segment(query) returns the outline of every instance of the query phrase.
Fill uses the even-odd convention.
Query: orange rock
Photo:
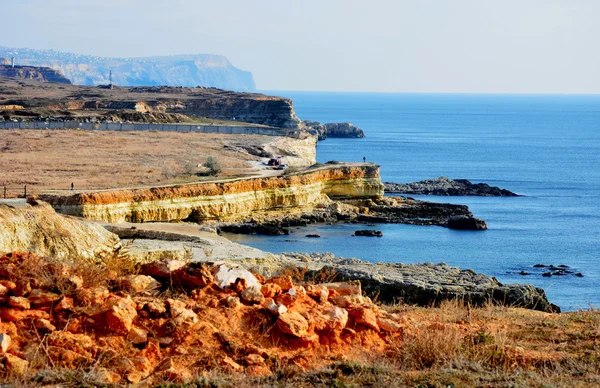
[[[377,316],[374,310],[370,308],[368,308],[361,306],[355,306],[357,307],[352,307],[348,309],[348,313],[354,320],[356,324],[360,324],[366,326],[375,330],[379,332],[379,327],[377,323]]]
[[[239,364],[229,357],[225,357],[221,360],[220,365],[226,369],[231,371],[240,373],[243,372],[244,368]]]
[[[329,295],[329,291],[327,287],[322,285],[309,285],[306,287],[307,295],[309,296],[315,300],[320,303],[324,303],[328,301]]]
[[[303,316],[296,312],[287,312],[280,315],[276,323],[277,327],[284,333],[300,338],[308,335],[308,331],[309,325],[307,321]]]
[[[272,283],[278,285],[283,291],[287,291],[293,287],[293,282],[291,277],[287,275],[285,276],[278,276],[268,280],[267,279],[267,283]]]
[[[264,296],[266,298],[274,298],[279,295],[282,291],[281,287],[277,284],[273,283],[266,283],[268,284],[263,284],[261,288],[261,292]]]
[[[334,282],[336,283],[324,283],[320,285],[327,287],[328,290],[333,291],[338,295],[358,295],[362,294],[360,283]]]
[[[178,327],[183,326],[191,326],[198,322],[198,318],[196,313],[193,310],[174,306],[171,306],[170,311],[171,316],[172,320],[171,321],[174,325]]]
[[[231,289],[235,291],[237,293],[241,293],[247,289],[247,282],[245,278],[237,278],[233,284],[231,285]]]
[[[127,340],[131,341],[133,344],[138,345],[146,343],[148,339],[148,335],[146,331],[143,329],[134,326],[134,327],[131,328],[127,337]]]
[[[365,298],[361,295],[355,294],[353,295],[343,295],[332,298],[332,302],[340,307],[346,308],[355,305],[359,305],[365,302]]]
[[[8,305],[12,307],[28,310],[31,308],[30,303],[28,299],[24,297],[11,296],[9,297],[8,298]]]
[[[74,303],[73,298],[65,296],[54,306],[54,311],[56,312],[69,311],[73,309],[74,305]]]
[[[268,376],[272,374],[271,370],[265,365],[251,365],[247,367],[245,371],[246,375],[251,376]]]
[[[34,289],[28,296],[28,299],[32,305],[37,306],[50,305],[60,299],[60,295],[48,292],[43,291],[38,289]]]
[[[47,337],[49,345],[72,351],[78,354],[90,356],[93,349],[94,343],[91,337],[85,334],[76,334],[68,332],[59,331],[55,331]]]
[[[175,281],[187,289],[202,288],[210,285],[214,282],[214,278],[209,268],[205,264],[193,263],[189,263],[174,272],[172,276]]]
[[[142,294],[140,293],[154,294],[158,292],[161,284],[152,277],[145,275],[127,275],[116,280],[120,288],[131,293],[135,293]]]
[[[247,356],[246,356],[245,360],[247,365],[264,365],[265,363],[264,358],[258,354],[251,354]]]
[[[0,297],[5,297],[3,296],[7,295],[10,290],[4,285],[0,283]]]
[[[136,304],[128,297],[126,298],[113,298],[110,302],[112,305],[105,315],[106,324],[109,331],[121,335],[127,335],[131,329],[134,320],[137,316]]]
[[[11,354],[4,354],[4,365],[9,374],[16,376],[23,376],[27,371],[29,366],[29,362]]]
[[[14,290],[13,289],[13,294],[16,296],[27,296],[32,289],[29,280],[20,279],[16,281],[16,286]]]
[[[109,292],[107,288],[100,286],[93,288],[83,288],[76,291],[76,298],[79,305],[90,306],[103,305],[108,297],[109,296]]]
[[[335,306],[331,306],[323,309],[320,319],[321,318],[323,322],[319,329],[323,330],[323,329],[331,331],[337,331],[341,330],[345,328],[347,323],[349,314],[346,310]]]
[[[272,298],[266,298],[261,304],[261,305],[274,315],[278,316],[286,312],[287,312],[287,307],[281,304],[277,304]]]
[[[380,329],[387,332],[396,332],[401,331],[402,327],[396,322],[392,321],[394,320],[378,317],[377,320],[377,324]]]
[[[161,301],[154,301],[146,304],[145,307],[153,316],[159,316],[166,313],[167,310],[164,303]]]
[[[170,278],[173,273],[186,265],[185,261],[175,260],[170,260],[166,260],[153,262],[147,264],[142,267],[142,274],[152,276],[163,278]]]
[[[13,308],[7,308],[5,307],[0,310],[0,318],[4,321],[12,322],[16,321],[20,321],[26,319],[34,319],[38,318],[49,319],[49,315],[47,312],[39,310],[24,310]]]
[[[9,292],[13,291],[16,287],[16,284],[13,282],[9,280],[0,280],[0,285],[1,285],[8,289]]]
[[[287,292],[282,294],[275,299],[278,304],[282,304],[289,308],[297,302],[302,300],[306,298],[306,290],[301,286],[296,286],[290,288]]]
[[[158,372],[160,377],[163,381],[165,380],[174,382],[179,383],[183,383],[191,379],[192,376],[189,370],[185,367],[171,358],[168,358],[166,362],[162,364]]]
[[[37,319],[35,322],[35,327],[39,330],[45,332],[52,332],[56,330],[56,328],[49,320],[45,319]]]

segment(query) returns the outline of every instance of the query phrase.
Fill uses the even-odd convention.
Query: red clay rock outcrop
[[[27,253],[15,252],[0,258],[0,283],[9,285],[27,280],[31,288],[27,296],[14,296],[17,287],[5,287],[6,294],[0,300],[2,315],[0,334],[5,355],[2,361],[6,371],[13,376],[35,373],[38,369],[60,367],[97,371],[96,378],[106,383],[123,385],[144,382],[151,384],[166,381],[185,382],[202,373],[216,368],[254,376],[269,375],[278,364],[292,364],[304,368],[317,367],[334,355],[363,358],[375,350],[382,352],[394,338],[402,333],[403,321],[398,317],[386,313],[367,298],[350,298],[346,308],[332,305],[333,298],[341,296],[337,290],[346,293],[361,290],[349,284],[330,284],[328,288],[319,285],[297,284],[288,275],[265,280],[259,275],[249,282],[259,281],[260,287],[239,287],[247,281],[236,280],[220,287],[215,283],[216,274],[224,270],[222,265],[164,262],[147,264],[136,274],[77,264],[67,264]],[[31,351],[43,336],[47,336],[44,359],[42,364]],[[76,275],[82,282],[69,282]],[[384,326],[395,330],[380,329],[378,321]],[[263,293],[276,299],[266,299]]]

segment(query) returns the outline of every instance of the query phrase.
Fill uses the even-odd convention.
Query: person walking
[[[366,157],[363,157],[363,163],[366,163]]]

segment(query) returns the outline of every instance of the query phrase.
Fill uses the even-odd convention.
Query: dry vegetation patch
[[[58,130],[1,130],[0,135],[0,186],[6,185],[15,190],[29,184],[29,194],[38,194],[50,189],[69,190],[72,182],[77,190],[124,187],[191,182],[208,178],[200,176],[207,171],[201,166],[212,156],[220,166],[220,175],[231,176],[247,174],[251,171],[246,161],[260,159],[256,156],[240,151],[239,147],[228,147],[229,144],[243,142],[251,147],[265,142],[265,136],[247,135],[228,135],[193,133],[171,133],[147,131],[141,132]]]

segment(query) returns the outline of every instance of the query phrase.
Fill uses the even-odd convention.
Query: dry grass
[[[139,186],[190,182],[203,179],[196,174],[203,169],[199,168],[211,155],[222,167],[221,175],[225,176],[246,174],[249,170],[245,161],[259,159],[246,153],[225,149],[226,145],[242,141],[250,145],[260,144],[265,141],[265,136],[245,135],[228,135],[189,133],[90,131],[64,130],[2,130],[0,138],[0,186],[7,185],[16,193],[22,194],[22,186],[27,184],[29,194],[37,194],[50,189],[68,190],[73,182],[76,190]]]

